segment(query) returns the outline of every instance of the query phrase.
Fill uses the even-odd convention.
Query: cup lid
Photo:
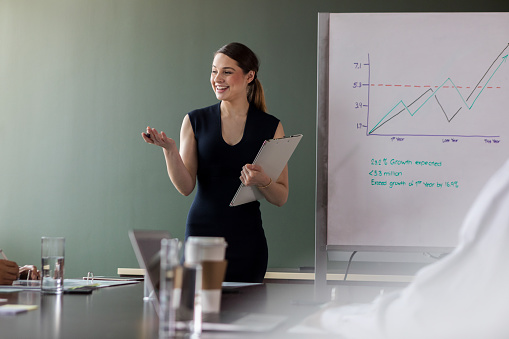
[[[190,236],[187,238],[187,242],[191,244],[198,244],[204,246],[215,246],[220,245],[227,246],[227,244],[224,238],[222,237],[216,237],[196,236]]]

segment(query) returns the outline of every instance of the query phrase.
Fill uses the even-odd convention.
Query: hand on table
[[[19,268],[19,279],[26,280],[40,280],[40,272],[38,271],[36,266],[32,265],[26,265],[24,266]]]
[[[9,260],[0,260],[0,285],[12,285],[13,281],[18,279],[19,273],[19,269],[18,265],[14,262]]]

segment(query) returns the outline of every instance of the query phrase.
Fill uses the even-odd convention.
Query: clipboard
[[[262,166],[266,174],[274,181],[276,181],[299,143],[303,135],[300,134],[290,136],[276,139],[271,139],[265,140],[253,162],[255,164]],[[264,197],[257,187],[251,186],[245,186],[241,183],[235,195],[230,203],[230,207],[238,206],[256,200],[264,199]]]

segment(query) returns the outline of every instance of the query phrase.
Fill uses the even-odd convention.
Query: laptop
[[[159,296],[160,274],[160,259],[161,239],[171,239],[170,232],[161,230],[129,230],[129,237],[138,262],[141,268],[145,270],[145,284],[147,291],[153,302],[157,313],[159,311]]]
[[[148,280],[145,283],[151,296],[156,312],[159,313],[159,292],[160,270],[160,248],[161,240],[171,238],[170,233],[166,231],[148,230],[130,230],[129,236],[140,267],[146,270],[145,278]],[[267,314],[262,314],[243,312],[221,312],[218,314],[203,314],[202,323],[202,329],[205,331],[224,331],[229,332],[233,331],[248,332],[265,332],[273,329],[288,318],[286,316]],[[223,283],[223,290],[227,290],[231,288],[240,288],[244,286],[260,285],[259,284],[239,283]]]

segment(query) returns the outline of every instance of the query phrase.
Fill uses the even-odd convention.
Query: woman
[[[175,141],[153,128],[147,127],[147,132],[142,134],[144,141],[163,148],[168,174],[172,182],[179,192],[186,196],[192,192],[198,182],[197,192],[187,218],[186,236],[209,236],[224,237],[228,244],[226,255],[228,265],[225,281],[250,282],[262,282],[267,268],[268,254],[267,242],[264,234],[258,201],[234,207],[228,207],[240,183],[238,177],[245,186],[257,186],[268,202],[280,207],[286,203],[288,195],[288,170],[286,166],[277,180],[273,182],[260,166],[251,164],[264,140],[272,138],[280,138],[284,136],[283,126],[278,119],[267,113],[262,85],[257,78],[259,63],[255,54],[245,45],[238,43],[230,43],[217,51],[214,56],[210,81],[216,97],[220,102],[214,105],[193,111],[185,116],[180,132],[180,153],[177,147]]]

